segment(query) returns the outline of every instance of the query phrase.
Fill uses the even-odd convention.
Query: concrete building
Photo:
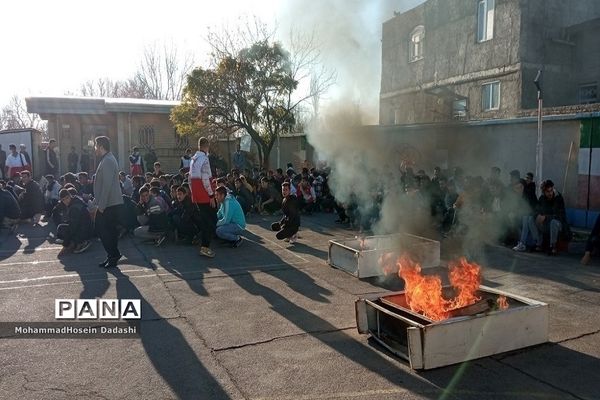
[[[478,120],[520,116],[522,110],[537,108],[537,92],[533,82],[538,70],[543,70],[544,105],[549,107],[598,102],[598,82],[600,78],[600,49],[597,45],[597,36],[600,23],[600,2],[596,0],[430,0],[417,7],[396,16],[383,24],[382,50],[382,74],[380,98],[380,123],[384,125],[439,122],[458,120]]]
[[[26,101],[28,112],[40,114],[41,118],[48,121],[48,137],[57,139],[61,173],[67,172],[67,156],[73,146],[78,154],[87,151],[91,157],[90,171],[94,171],[94,137],[101,135],[108,136],[111,140],[112,151],[115,155],[122,170],[129,171],[128,155],[133,147],[139,147],[143,155],[153,149],[164,171],[178,171],[180,164],[180,158],[188,147],[195,151],[197,138],[178,135],[174,126],[170,120],[170,111],[180,102],[137,99],[99,98],[81,97],[28,97]],[[305,134],[291,134],[281,137],[279,144],[273,147],[270,157],[270,168],[276,168],[290,162],[298,166],[306,159],[312,160],[314,151],[307,142]],[[229,158],[228,153],[235,151],[238,139],[232,139],[228,147],[226,139],[214,144],[210,152],[228,162]],[[250,162],[258,160],[254,143],[247,158]]]
[[[366,129],[380,135],[389,135],[390,142],[402,147],[409,146],[419,159],[415,162],[422,168],[463,166],[468,175],[487,175],[490,166],[499,166],[505,173],[513,169],[535,172],[536,163],[537,121],[537,90],[533,82],[538,70],[542,70],[544,143],[542,179],[552,179],[565,196],[570,222],[576,226],[590,226],[600,211],[600,99],[597,94],[600,77],[600,47],[596,44],[600,28],[600,0],[429,0],[422,4],[383,23],[382,54],[382,74],[380,98],[380,126]]]

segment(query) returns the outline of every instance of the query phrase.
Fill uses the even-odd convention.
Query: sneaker
[[[58,239],[55,239],[54,243],[59,244],[63,244],[64,242],[64,240],[62,239],[56,238]]]
[[[234,243],[233,241],[232,247],[235,248],[239,247],[242,243],[243,242],[243,238],[240,236]]]
[[[166,235],[162,235],[162,236],[158,238],[155,242],[155,246],[158,247],[159,247],[163,244],[167,237]]]
[[[296,243],[298,238],[298,236],[299,235],[295,234],[293,236],[289,238],[289,243],[292,244]]]
[[[87,250],[91,246],[91,242],[88,240],[86,240],[78,245],[73,251],[74,254],[78,254],[82,253]]]
[[[214,251],[207,247],[201,247],[199,251],[199,254],[210,258],[213,258],[215,255]]]
[[[526,246],[521,242],[519,242],[516,246],[511,249],[518,252],[520,252],[526,251]]]

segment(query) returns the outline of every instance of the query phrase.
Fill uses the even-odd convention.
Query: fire
[[[504,310],[508,308],[509,306],[506,296],[500,295],[497,299],[496,301],[497,305],[500,310]]]
[[[398,274],[405,282],[405,290],[407,303],[411,310],[418,312],[433,320],[438,321],[448,318],[452,310],[473,304],[481,299],[477,294],[481,281],[480,266],[474,263],[469,263],[465,258],[461,258],[458,262],[451,264],[449,274],[450,282],[455,290],[455,296],[448,299],[444,297],[441,279],[438,275],[422,275],[420,264],[413,262],[408,256],[404,255],[398,259]]]

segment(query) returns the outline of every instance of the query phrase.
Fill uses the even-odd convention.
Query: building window
[[[482,107],[483,111],[498,110],[500,107],[500,81],[488,83],[482,86]]]
[[[453,100],[453,118],[458,119],[465,119],[467,115],[467,99],[461,99],[457,100]]]
[[[409,49],[410,53],[409,58],[409,62],[417,61],[423,58],[423,51],[424,37],[425,31],[423,26],[417,26],[411,33],[410,38]]]
[[[597,84],[595,83],[593,84],[587,84],[579,86],[579,104],[589,104],[598,102],[598,95]]]
[[[139,144],[146,148],[154,148],[155,136],[154,127],[151,125],[146,125],[139,128],[138,134]]]
[[[478,2],[477,19],[477,38],[478,42],[481,42],[489,40],[493,38],[494,26],[494,18],[495,0],[481,0]]]

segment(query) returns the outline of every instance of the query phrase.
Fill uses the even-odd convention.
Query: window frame
[[[579,104],[592,104],[600,102],[600,100],[598,96],[598,82],[589,82],[591,83],[580,84],[578,87],[578,100]],[[589,98],[584,101],[583,97],[582,96],[582,90],[586,88],[591,88],[593,87],[595,89],[596,95],[594,99]]]
[[[479,0],[477,4],[476,17],[476,29],[477,43],[482,43],[493,39],[495,31],[494,32],[495,10],[495,0]],[[481,18],[480,11],[483,5],[483,18]]]
[[[424,59],[424,50],[425,28],[423,25],[417,25],[411,32],[409,36],[409,63],[415,62]],[[413,40],[416,38],[420,39],[417,41]],[[414,51],[417,49],[419,51]]]
[[[501,108],[501,80],[497,80],[488,82],[482,84],[481,99],[482,112],[497,111]],[[492,87],[497,84],[498,89],[497,92],[497,106],[493,107],[493,93]],[[490,108],[486,108],[485,103],[486,99],[484,95],[486,90],[486,87],[490,87],[489,93],[489,97],[487,100],[489,100]]]

